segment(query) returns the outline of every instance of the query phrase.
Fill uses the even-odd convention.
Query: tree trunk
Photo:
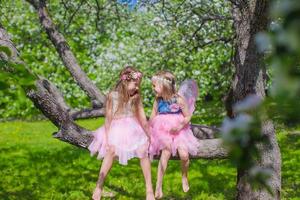
[[[233,2],[232,12],[234,20],[234,26],[237,38],[236,42],[235,63],[235,74],[232,86],[232,104],[244,99],[248,94],[254,94],[264,98],[265,97],[266,75],[266,70],[262,60],[263,60],[263,54],[259,53],[255,44],[255,38],[256,34],[267,29],[269,23],[268,16],[268,0],[251,0],[241,1],[237,0]],[[262,134],[266,135],[270,143],[269,145],[265,144],[259,147],[261,154],[261,159],[258,164],[259,165],[264,168],[272,168],[272,176],[270,179],[270,186],[274,193],[273,197],[265,190],[261,190],[253,191],[247,180],[249,176],[248,172],[237,168],[237,194],[236,199],[242,200],[259,199],[263,200],[272,199],[280,199],[281,179],[281,158],[279,148],[276,140],[274,127],[272,121],[264,121],[262,124]]]
[[[80,67],[78,63],[67,42],[63,36],[57,29],[55,25],[49,15],[47,11],[46,0],[27,0],[37,11],[42,26],[45,30],[49,38],[55,47],[57,51],[65,66],[77,83],[86,93],[90,98],[92,102],[92,108],[103,108],[104,103],[105,101],[105,97],[91,80],[87,76],[83,70]]]

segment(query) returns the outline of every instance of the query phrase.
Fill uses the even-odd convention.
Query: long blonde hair
[[[152,77],[152,81],[157,81],[162,87],[162,93],[161,97],[165,100],[169,100],[170,99],[177,93],[176,90],[176,79],[173,73],[172,73],[168,71],[159,71]]]
[[[138,112],[137,114],[138,107],[141,102],[140,88],[139,86],[137,92],[132,98],[130,95],[127,89],[127,87],[130,81],[137,81],[138,85],[140,85],[142,78],[142,73],[138,70],[131,66],[127,66],[120,72],[119,77],[119,79],[116,85],[113,90],[117,92],[118,94],[118,106],[116,110],[116,114],[118,112],[122,112],[129,101],[129,99],[131,104],[130,106],[133,112],[138,118]]]

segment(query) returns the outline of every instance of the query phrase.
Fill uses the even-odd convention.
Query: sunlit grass
[[[87,150],[80,149],[68,144],[52,138],[52,133],[58,129],[49,122],[44,121],[32,122],[23,122],[17,121],[13,122],[0,123],[0,199],[7,199],[11,200],[16,199],[60,199],[79,200],[91,199],[91,195],[97,179],[99,167],[101,162],[90,156]],[[228,160],[192,160],[189,173],[191,189],[186,195],[181,191],[180,164],[178,161],[170,161],[164,183],[164,191],[166,199],[233,199],[235,194],[235,170],[230,164]],[[277,135],[281,148],[283,161],[282,172],[282,191],[283,199],[296,199],[300,194],[298,190],[300,186],[300,173],[298,169],[300,168],[300,141],[297,132],[291,134],[290,131],[283,131]],[[115,163],[107,179],[105,189],[109,191],[113,191],[116,195],[115,199],[144,199],[144,185],[141,171],[138,159],[130,160],[128,167]],[[103,119],[89,120],[79,121],[80,125],[90,129],[95,129],[103,123]],[[152,163],[153,183],[155,183],[156,177],[157,160]]]

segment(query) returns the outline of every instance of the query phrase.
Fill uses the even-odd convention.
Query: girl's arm
[[[150,131],[146,116],[144,110],[143,106],[141,101],[140,100],[138,107],[138,115],[139,121],[142,127],[146,133],[149,138],[150,138]]]
[[[108,138],[108,134],[112,120],[112,95],[110,92],[107,96],[105,108],[105,136],[106,142]]]
[[[157,102],[155,99],[153,106],[152,112],[151,113],[149,121],[151,121],[157,114]]]
[[[176,127],[172,128],[171,132],[176,132],[180,130],[186,126],[190,121],[192,116],[189,112],[187,104],[184,99],[183,97],[179,96],[177,100],[178,103],[182,111],[183,117],[184,115],[184,120],[177,126],[179,127]]]

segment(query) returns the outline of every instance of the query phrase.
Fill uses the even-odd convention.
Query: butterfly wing
[[[198,87],[196,81],[191,79],[190,79],[183,81],[180,86],[178,92],[178,94],[182,96],[185,100],[188,106],[188,109],[191,115],[194,112],[195,108],[196,99],[197,99],[199,93],[198,91]]]

